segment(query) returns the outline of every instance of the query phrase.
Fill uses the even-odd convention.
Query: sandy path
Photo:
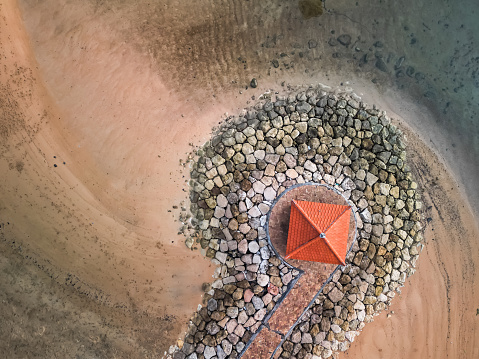
[[[466,8],[448,16],[449,6],[434,6],[428,3],[421,8],[398,3],[387,10],[379,6],[352,8],[342,0],[334,3],[335,14],[305,21],[296,7],[265,2],[245,3],[234,0],[220,7],[210,0],[180,5],[171,2],[130,4],[120,1],[94,3],[20,1],[21,13],[13,0],[1,5],[1,74],[2,94],[0,128],[3,132],[0,165],[0,214],[2,246],[12,248],[56,280],[48,284],[49,288],[75,288],[69,295],[87,300],[81,311],[97,311],[97,324],[112,316],[103,304],[118,304],[126,309],[118,314],[119,331],[135,339],[146,353],[162,352],[180,335],[186,319],[201,300],[200,283],[210,280],[213,269],[198,253],[187,252],[178,233],[178,210],[171,209],[186,198],[184,178],[179,162],[190,149],[189,142],[200,146],[225,111],[235,112],[267,88],[283,88],[282,84],[326,83],[336,85],[346,81],[369,101],[398,114],[440,154],[441,162],[433,163],[423,177],[439,177],[431,194],[431,225],[427,236],[428,246],[421,256],[419,270],[395,304],[395,314],[388,320],[384,315],[367,327],[351,350],[383,353],[386,358],[420,347],[424,352],[411,352],[410,357],[420,357],[422,353],[453,356],[462,350],[474,353],[478,344],[474,336],[477,285],[472,270],[477,264],[477,233],[471,229],[475,221],[460,196],[469,191],[476,209],[478,194],[473,191],[478,166],[474,156],[474,126],[463,119],[477,110],[474,106],[462,107],[474,93],[466,80],[474,69],[465,62],[472,54],[460,52],[475,41]],[[380,39],[385,44],[384,53],[393,55],[389,69],[405,53],[407,63],[426,74],[430,82],[439,77],[437,87],[408,77],[394,79],[394,74],[378,71],[373,61],[360,66],[362,55],[379,51],[373,44]],[[453,71],[448,67],[450,51],[434,41],[432,33],[423,29],[402,30],[414,23],[415,13],[422,14],[420,20],[435,31],[447,21],[458,28],[462,19],[466,28],[456,31],[459,37]],[[393,84],[422,99],[426,89],[437,96],[412,110],[407,95],[392,88]],[[449,95],[454,100],[446,110],[459,109],[460,133],[452,131],[451,113],[442,114]],[[349,32],[356,47],[330,46],[327,40]],[[443,328],[433,342],[423,349],[424,338],[438,328]],[[457,189],[443,168],[443,158],[460,184]],[[415,144],[419,163],[429,156],[426,149]],[[252,77],[259,78],[258,89],[245,89]],[[456,78],[465,83],[456,96],[452,85]],[[140,320],[147,312],[160,322]],[[19,278],[29,278],[34,274],[11,272]],[[412,31],[421,47],[410,45]],[[435,293],[434,302],[425,299],[423,293]],[[385,328],[383,336],[375,336],[378,326]],[[98,324],[99,331],[108,332],[107,324]],[[447,313],[450,307],[452,316],[437,316],[437,312]],[[25,312],[36,304],[24,302]],[[449,276],[449,291],[444,283],[443,277]],[[448,218],[453,218],[455,226],[449,229]],[[456,238],[461,238],[463,248],[456,246]],[[7,260],[15,255],[2,250]],[[386,12],[404,14],[389,18]],[[433,62],[424,53],[436,54]],[[309,39],[318,42],[314,48],[309,45]],[[176,322],[166,315],[176,314]]]

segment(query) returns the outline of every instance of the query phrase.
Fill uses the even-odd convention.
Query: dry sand
[[[179,210],[172,209],[186,199],[185,182],[179,161],[189,149],[188,142],[194,142],[199,122],[181,122],[180,108],[189,116],[193,110],[167,91],[152,71],[144,70],[141,83],[134,83],[141,76],[135,69],[135,58],[123,53],[124,58],[106,57],[99,68],[78,66],[75,56],[54,70],[67,84],[56,92],[45,87],[23,26],[20,14],[13,1],[2,5],[2,84],[5,82],[2,125],[1,192],[1,224],[2,248],[12,248],[42,269],[61,286],[71,286],[77,289],[76,296],[90,298],[90,303],[79,312],[89,310],[101,313],[119,307],[124,320],[132,322],[132,326],[119,329],[124,335],[150,342],[146,352],[162,352],[179,334],[190,315],[201,301],[201,284],[210,281],[213,268],[199,253],[186,250],[182,236],[177,235],[179,224],[175,219]],[[160,98],[174,105],[168,108],[168,116],[175,116],[174,121],[156,121],[165,115]],[[106,328],[110,316],[101,314],[96,321]],[[9,302],[15,308],[27,311],[30,304]],[[47,321],[44,325],[47,331],[56,331],[58,324]],[[16,338],[9,335],[6,328],[4,343],[14,344]],[[155,318],[146,325],[140,318]],[[81,86],[72,87],[72,78]],[[141,326],[140,334],[135,334],[136,326]],[[110,81],[99,80],[102,74]],[[12,325],[21,327],[20,323],[12,321]],[[132,95],[137,102],[131,106]],[[87,87],[82,78],[90,81]],[[128,65],[133,73],[128,76]],[[153,108],[146,103],[157,103]],[[101,96],[106,91],[110,96]]]
[[[464,8],[448,14],[449,6],[395,4],[386,9],[367,1],[364,6],[352,8],[342,0],[330,5],[333,13],[305,21],[294,4],[232,1],[221,5],[205,1],[180,4],[116,1],[95,2],[7,0],[0,5],[0,68],[1,88],[0,111],[0,250],[2,317],[0,355],[7,357],[99,356],[104,357],[152,357],[164,351],[182,335],[187,319],[201,301],[201,283],[210,281],[214,268],[197,252],[187,251],[178,232],[178,212],[187,199],[187,170],[180,165],[193,145],[202,145],[225,112],[235,113],[268,88],[322,82],[332,86],[349,85],[369,103],[374,103],[403,119],[411,128],[408,136],[413,167],[423,188],[429,223],[426,234],[427,245],[420,258],[418,270],[391,308],[395,313],[388,319],[385,312],[369,325],[343,357],[360,358],[428,357],[449,358],[479,356],[476,269],[479,263],[478,222],[464,196],[468,192],[473,209],[479,208],[475,177],[479,168],[474,140],[476,128],[465,120],[478,109],[467,105],[475,95],[465,79],[472,71],[461,52],[476,41]],[[385,44],[384,55],[392,57],[390,69],[401,55],[427,76],[422,82],[406,76],[398,79],[375,68],[374,62],[360,65],[362,56],[379,40]],[[462,19],[466,30],[458,30],[458,51],[440,51],[432,33],[446,21],[458,28]],[[328,45],[328,38],[349,32],[355,46]],[[446,71],[449,52],[456,54],[456,71],[454,80]],[[253,76],[260,80],[258,89],[245,89]],[[421,20],[427,28],[403,30]],[[457,92],[451,90],[455,81],[465,83]],[[439,51],[432,61],[423,53]],[[455,127],[450,119],[460,107]],[[414,37],[421,47],[409,45]],[[318,43],[314,48],[307,42],[312,39]],[[279,68],[272,66],[272,59],[278,60]],[[419,6],[422,20],[415,19]]]

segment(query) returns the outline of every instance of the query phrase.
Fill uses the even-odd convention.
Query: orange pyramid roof
[[[297,259],[302,260],[345,265],[345,259],[347,251],[347,242],[349,233],[350,215],[351,207],[346,205],[329,204],[313,202],[292,200],[286,254],[286,259]]]

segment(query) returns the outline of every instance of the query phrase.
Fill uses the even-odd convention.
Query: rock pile
[[[293,184],[309,182],[324,182],[340,190],[357,208],[358,239],[347,259],[347,265],[337,272],[276,353],[282,358],[328,358],[336,351],[345,351],[365,324],[373,319],[374,314],[385,309],[407,277],[412,274],[421,246],[421,204],[415,183],[406,163],[405,140],[401,132],[383,112],[369,108],[352,98],[341,97],[311,89],[288,97],[267,98],[241,116],[227,120],[210,141],[199,150],[191,171],[190,193],[192,224],[196,229],[196,238],[187,238],[186,243],[191,249],[198,243],[206,255],[217,265],[216,280],[205,288],[205,302],[191,320],[184,344],[172,354],[173,358],[237,358],[277,304],[288,292],[299,272],[274,255],[268,244],[265,230],[267,215],[276,197]]]

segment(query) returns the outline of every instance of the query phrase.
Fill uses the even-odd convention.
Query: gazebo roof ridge
[[[328,230],[335,228],[335,225],[344,226],[344,220],[338,221],[352,207],[348,205],[341,205],[303,201],[298,201],[292,199],[290,226],[288,238],[292,237],[292,242],[299,246],[295,248],[289,248],[289,252],[285,258],[288,259],[301,253],[300,257],[295,259],[319,261],[317,260],[308,258],[318,257],[317,252],[318,248],[312,247],[315,243],[318,246],[324,246],[322,252],[327,258],[327,252],[329,252],[329,260],[345,266],[345,261],[331,242],[327,235]],[[306,228],[309,238],[305,236],[306,242],[297,237],[298,226],[304,229]],[[307,225],[299,219],[298,215],[293,214],[296,209],[311,227],[307,230]],[[313,208],[307,208],[307,206],[314,207],[322,207],[316,216],[310,215],[314,213]],[[328,208],[330,211],[318,217],[319,213]],[[341,240],[337,244],[341,247],[343,244]],[[341,228],[336,228],[341,234]]]

